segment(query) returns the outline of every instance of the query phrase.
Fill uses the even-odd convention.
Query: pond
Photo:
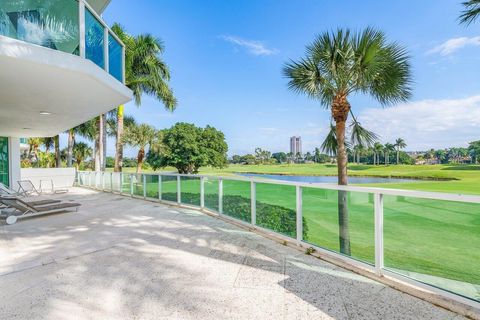
[[[291,175],[262,174],[246,173],[236,173],[239,175],[246,177],[254,177],[270,179],[279,180],[298,182],[311,183],[330,183],[337,184],[337,176],[313,176]],[[377,177],[358,177],[348,176],[348,184],[361,184],[384,183],[395,183],[414,182],[418,180],[413,179],[399,178]]]

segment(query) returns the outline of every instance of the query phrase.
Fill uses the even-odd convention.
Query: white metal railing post
[[[160,175],[158,175],[158,199],[161,200],[162,200],[162,176]]]
[[[180,175],[177,175],[177,203],[180,204],[181,202],[181,186]]]
[[[301,186],[296,185],[296,233],[297,245],[300,245],[303,240],[303,214],[302,209],[303,211],[302,202],[302,190]]]
[[[113,194],[114,189],[113,186],[113,177],[114,173],[110,173],[110,190]]]
[[[219,186],[218,193],[218,209],[219,213],[223,213],[223,180],[220,178],[219,177],[218,184],[218,188]]]
[[[105,189],[105,172],[102,172],[101,175],[101,179],[102,191],[106,190]]]
[[[130,174],[130,195],[133,196],[134,187],[133,178],[133,174]]]
[[[384,224],[383,199],[383,194],[379,193],[374,193],[374,208],[375,230],[375,269],[378,276],[382,275],[384,267],[384,250],[383,233],[384,229],[383,222]]]
[[[205,180],[203,176],[201,177],[200,178],[200,206],[202,210],[205,206]]]
[[[143,188],[143,197],[146,198],[147,194],[146,176],[145,174],[142,174]]]
[[[79,2],[79,55],[81,58],[85,58],[86,56],[85,28],[85,4],[82,0],[80,1]]]
[[[250,188],[251,186],[251,223],[252,225],[256,225],[256,185],[254,181],[252,179],[251,183]]]

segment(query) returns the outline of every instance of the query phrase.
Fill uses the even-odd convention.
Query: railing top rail
[[[480,203],[480,196],[474,195],[434,192],[410,190],[384,188],[348,185],[346,186],[328,183],[314,183],[277,180],[263,178],[253,177],[227,176],[222,176],[195,174],[159,173],[141,173],[139,174],[155,176],[175,176],[195,178],[204,178],[222,180],[229,180],[251,182],[269,184],[282,185],[297,186],[309,188],[314,188],[331,190],[379,194],[395,196],[401,196],[427,199],[451,201],[471,203]],[[94,173],[94,171],[79,171],[79,173]],[[138,175],[135,173],[123,173],[129,175]]]

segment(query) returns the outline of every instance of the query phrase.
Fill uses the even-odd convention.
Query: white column
[[[16,190],[18,187],[18,181],[21,180],[21,173],[20,150],[20,142],[19,138],[9,137],[8,140],[8,144],[9,166],[9,183],[11,188]]]
[[[297,244],[300,245],[303,239],[303,220],[302,193],[302,189],[300,186],[296,186],[296,232]]]
[[[158,199],[161,200],[162,200],[162,176],[160,175],[158,175]]]
[[[375,267],[377,275],[382,275],[384,266],[384,250],[383,233],[384,229],[383,225],[384,223],[383,200],[383,195],[375,192],[374,197],[374,207],[375,229]]]

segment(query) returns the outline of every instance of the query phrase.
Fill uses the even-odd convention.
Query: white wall
[[[42,183],[45,188],[45,182],[48,188],[50,186],[50,180],[53,180],[54,188],[59,188],[72,187],[74,183],[75,179],[76,172],[75,168],[22,168],[21,171],[21,180],[31,180],[36,188],[40,188],[40,180],[48,180]],[[15,188],[19,185],[16,183]]]
[[[18,187],[17,181],[20,180],[21,173],[20,168],[21,163],[20,162],[20,143],[19,138],[10,137],[8,138],[9,158],[9,173],[10,185],[13,189],[17,189]]]

